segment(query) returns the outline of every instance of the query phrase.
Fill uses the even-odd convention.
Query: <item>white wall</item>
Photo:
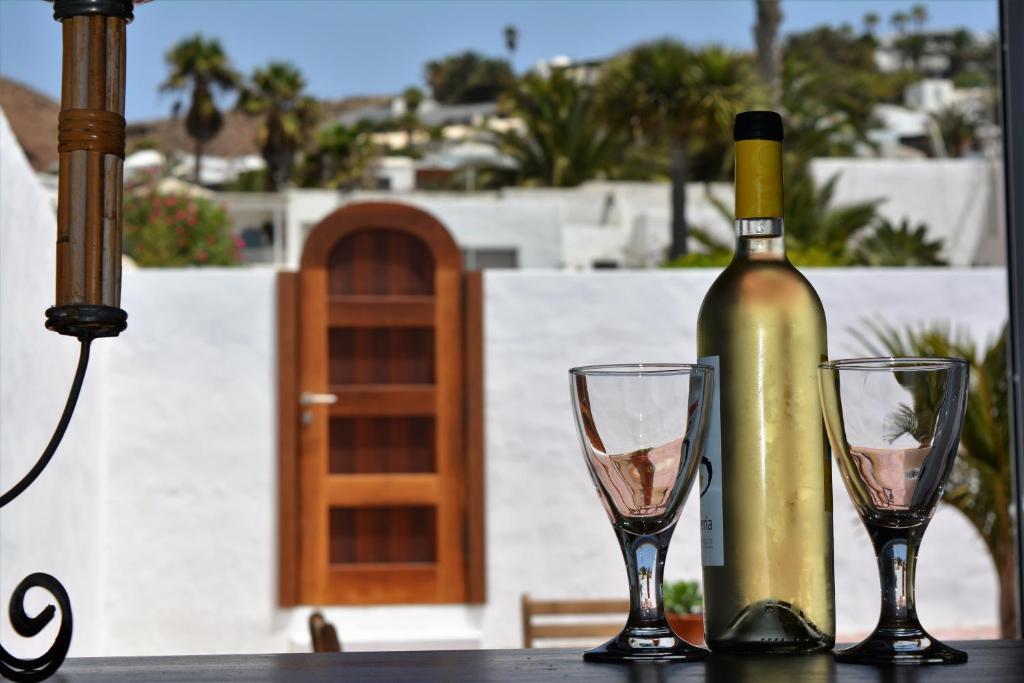
[[[1005,263],[1005,247],[995,250],[989,248],[992,241],[1005,245],[1004,205],[1001,195],[1003,172],[1001,162],[990,159],[863,159],[829,158],[812,161],[812,174],[821,184],[838,172],[839,176],[833,201],[833,206],[879,199],[878,214],[896,224],[904,218],[909,219],[912,227],[925,223],[929,239],[943,239],[943,256],[950,264],[962,266],[978,263]]]
[[[276,415],[274,271],[255,269],[183,269],[126,271],[123,283],[125,309],[129,311],[130,328],[112,345],[107,374],[107,529],[103,539],[104,577],[103,652],[111,654],[266,651],[283,649],[284,639],[275,625],[276,547]]]
[[[31,468],[47,443],[62,411],[77,363],[78,341],[44,329],[44,311],[54,303],[56,218],[50,201],[37,181],[0,110],[0,490],[7,491]],[[0,641],[18,656],[39,656],[51,644],[58,620],[28,643],[11,631],[6,614],[10,594],[23,578],[37,570],[50,573],[63,583],[71,598],[74,623],[73,656],[97,651],[100,614],[97,590],[99,581],[103,453],[98,426],[105,412],[101,378],[112,341],[99,339],[93,345],[91,364],[73,421],[51,463],[33,485],[0,512]],[[33,615],[48,603],[42,590],[30,593],[28,613]]]

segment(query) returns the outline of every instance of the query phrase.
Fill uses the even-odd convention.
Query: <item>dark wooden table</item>
[[[965,682],[970,683],[1024,682],[1024,641],[972,641],[953,644],[969,653],[970,661],[964,665],[880,668],[854,665],[836,665],[829,655],[794,657],[716,657],[702,663],[622,665],[590,664],[582,662],[579,650],[484,650],[316,654],[247,655],[126,658],[85,658],[68,660],[53,680],[71,683],[167,683],[208,681],[212,682],[353,683],[362,681],[424,683],[479,683],[504,682],[669,683],[679,681],[797,683],[805,681],[899,683]]]

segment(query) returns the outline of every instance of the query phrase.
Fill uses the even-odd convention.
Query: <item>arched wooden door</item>
[[[467,585],[467,484],[474,475],[466,470],[465,315],[461,253],[445,228],[433,216],[413,207],[392,203],[356,203],[335,211],[314,228],[306,241],[298,279],[297,394],[297,514],[298,540],[297,599],[304,604],[368,604],[470,601]]]

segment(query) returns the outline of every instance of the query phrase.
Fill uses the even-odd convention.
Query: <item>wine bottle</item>
[[[701,473],[701,524],[706,640],[712,651],[792,653],[825,651],[834,646],[834,609],[831,471],[817,389],[817,364],[826,358],[826,327],[822,304],[811,285],[788,260],[784,247],[782,199],[782,120],[776,112],[752,111],[739,114],[735,119],[736,245],[734,257],[704,297],[697,324],[700,361],[716,367],[714,400]]]

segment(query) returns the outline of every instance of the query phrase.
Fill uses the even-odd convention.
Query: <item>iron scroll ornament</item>
[[[60,610],[60,622],[54,642],[42,655],[29,659],[18,658],[0,644],[0,675],[18,683],[29,683],[44,680],[54,673],[63,662],[70,648],[73,620],[70,598],[63,586],[54,576],[37,571],[23,579],[13,591],[9,606],[9,617],[16,634],[26,638],[37,636],[53,619],[58,606]],[[44,470],[54,455],[67,429],[79,397],[88,365],[92,336],[81,336],[81,349],[77,368],[63,412],[51,438],[38,460],[25,476],[0,497],[0,508],[4,507],[27,489]],[[29,616],[25,610],[26,593],[33,588],[40,588],[47,591],[57,603],[57,608],[52,603],[34,616]]]
[[[14,630],[23,637],[30,638],[36,635],[52,621],[56,608],[51,604],[35,616],[27,616],[24,604],[27,591],[32,588],[42,588],[51,594],[61,608],[61,618],[56,637],[47,651],[40,656],[30,659],[23,659],[13,656],[0,645],[0,674],[19,683],[26,683],[44,680],[54,673],[63,662],[70,647],[73,621],[69,597],[61,583],[49,574],[38,572],[30,575],[21,581],[12,594],[9,610],[9,616]]]

